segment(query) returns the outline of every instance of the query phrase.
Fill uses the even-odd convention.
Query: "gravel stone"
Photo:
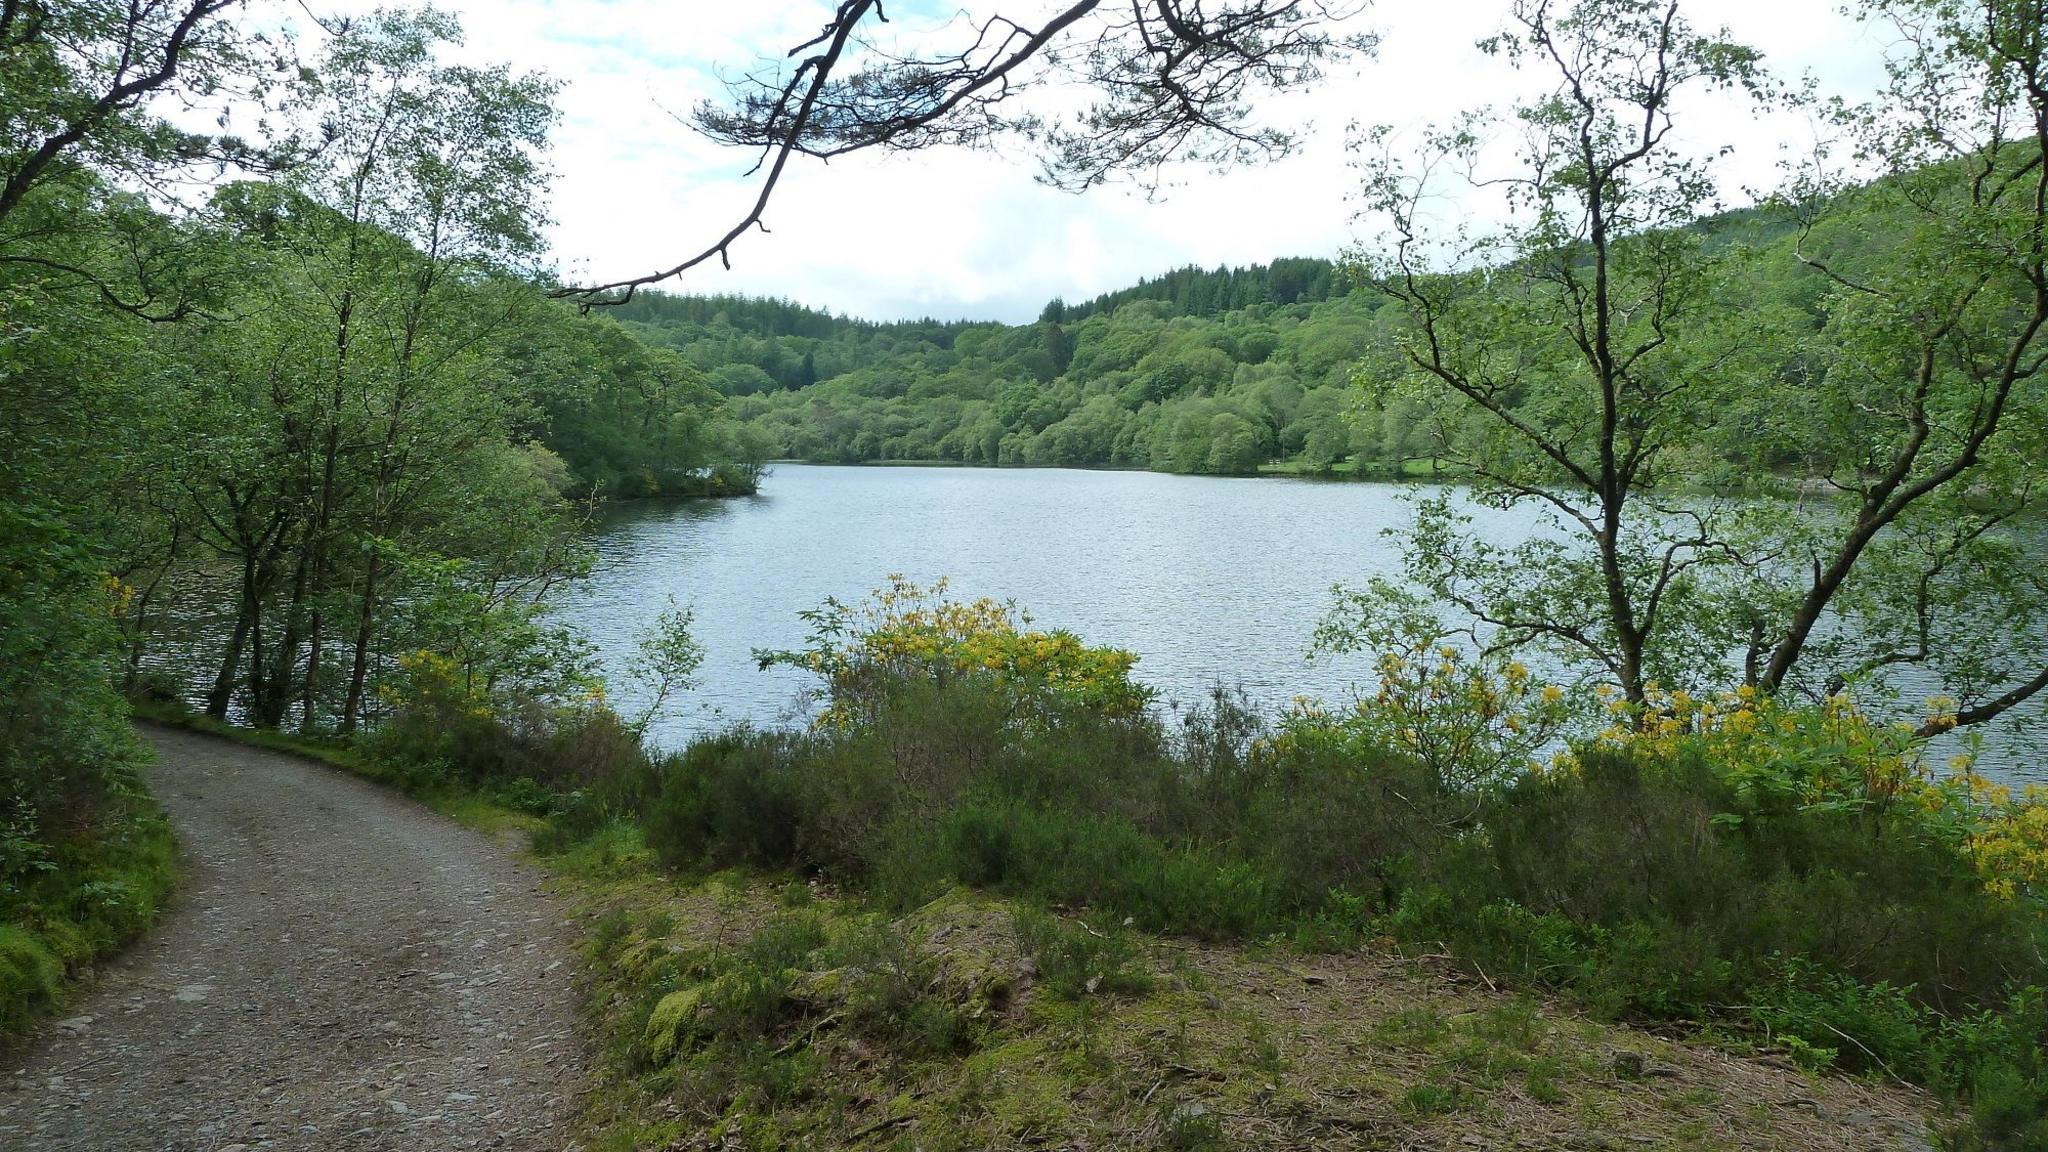
[[[590,1053],[575,1010],[573,924],[561,903],[540,891],[541,873],[499,844],[375,785],[314,763],[184,732],[148,727],[159,754],[148,780],[179,830],[186,878],[180,903],[142,944],[103,972],[73,1014],[0,1061],[0,1148],[66,1152],[215,1152],[238,1147],[329,1152],[441,1149],[561,1150],[575,1148],[577,1107],[588,1077]]]

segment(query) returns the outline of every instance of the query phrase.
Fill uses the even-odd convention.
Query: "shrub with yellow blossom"
[[[1879,810],[1912,821],[1926,837],[1951,846],[1973,864],[1994,896],[2048,900],[2048,790],[2034,784],[2017,793],[1972,771],[1974,756],[1958,755],[1940,772],[1925,759],[1925,742],[1910,724],[1881,724],[1863,713],[1846,694],[1831,695],[1818,706],[1788,705],[1746,686],[1705,700],[1652,688],[1646,707],[1632,708],[1617,699],[1608,704],[1611,723],[1594,738],[1593,745],[1666,761],[1691,756],[1712,766],[1750,812]],[[1931,724],[1953,711],[1953,703],[1939,698],[1929,701]],[[1733,811],[1717,818],[1724,823],[1739,823],[1746,817]]]
[[[892,574],[887,585],[853,606],[833,599],[801,615],[813,628],[805,649],[755,653],[762,666],[791,665],[816,673],[824,682],[829,704],[818,721],[824,726],[845,726],[871,719],[893,684],[910,681],[938,684],[966,681],[1000,690],[1021,714],[1039,706],[1080,707],[1113,717],[1140,714],[1152,699],[1152,691],[1131,679],[1137,656],[1125,650],[1087,645],[1071,632],[1031,630],[1030,617],[1012,602],[983,598],[965,602],[949,598],[945,579],[925,588]]]
[[[1916,798],[1936,818],[1945,816],[1962,829],[1961,848],[1983,877],[1988,891],[2005,899],[2029,898],[2048,904],[2048,787],[2028,785],[2016,793],[2009,787],[1991,781],[1965,768],[1941,786],[1923,788]]]
[[[1311,729],[1336,729],[1371,746],[1408,753],[1432,771],[1442,787],[1456,794],[1503,781],[1521,772],[1543,768],[1542,750],[1557,741],[1570,715],[1564,691],[1533,676],[1524,665],[1504,658],[1472,655],[1432,639],[1418,637],[1377,660],[1378,690],[1334,714],[1317,705],[1297,704],[1284,721],[1282,739],[1302,740]]]
[[[490,696],[458,660],[447,654],[422,648],[399,655],[395,673],[376,687],[381,702],[390,710],[413,709],[446,718],[462,715],[488,719],[494,711]]]

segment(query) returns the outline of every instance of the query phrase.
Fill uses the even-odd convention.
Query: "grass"
[[[176,705],[156,701],[138,700],[130,706],[136,719],[219,737],[243,744],[315,760],[378,780],[390,780],[394,773],[373,763],[341,742],[294,736],[283,731],[242,727],[195,713]]]
[[[145,931],[173,893],[178,876],[175,836],[156,804],[135,782],[123,780],[108,810],[100,813],[94,826],[58,840],[43,869],[12,902],[22,911],[0,925],[0,1049],[17,1043],[37,1020],[62,1009],[94,965],[119,951]]]
[[[1318,467],[1297,456],[1263,463],[1258,469],[1260,475],[1388,481],[1401,479],[1454,480],[1465,474],[1458,466],[1445,462],[1417,459],[1405,460],[1392,469],[1376,464],[1363,464],[1354,456],[1336,461],[1327,467]]]
[[[491,790],[465,786],[442,777],[412,772],[403,765],[368,756],[346,742],[240,726],[207,717],[173,705],[146,701],[133,704],[136,719],[206,735],[318,762],[395,789],[464,824],[496,837],[514,833],[534,834],[546,824],[530,812],[506,803]]]
[[[1924,1130],[1919,1100],[1864,1080],[1812,1079],[1792,1066],[1740,1060],[1593,1020],[1539,999],[1499,994],[1432,961],[1410,962],[1381,949],[1321,956],[1193,944],[958,888],[898,915],[856,897],[808,888],[793,907],[787,881],[730,872],[689,884],[592,882],[575,862],[559,861],[584,901],[595,1018],[610,1071],[593,1104],[599,1148],[990,1148],[1028,1145],[1161,1148],[1312,1147],[1619,1146],[1657,1148],[1883,1146]]]

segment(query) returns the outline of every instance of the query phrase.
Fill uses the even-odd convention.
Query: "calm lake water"
[[[752,649],[798,647],[807,631],[798,614],[832,596],[854,601],[898,572],[920,584],[946,577],[955,596],[1015,599],[1042,625],[1138,652],[1140,677],[1169,700],[1194,700],[1219,681],[1272,704],[1300,694],[1337,696],[1358,680],[1365,665],[1309,664],[1305,655],[1314,627],[1331,603],[1331,585],[1390,570],[1397,557],[1380,532],[1406,523],[1410,512],[1393,487],[1269,479],[1195,478],[1136,472],[778,465],[755,498],[631,504],[614,512],[598,544],[605,568],[562,600],[563,614],[598,646],[619,686],[634,634],[669,595],[696,608],[695,633],[708,649],[700,687],[654,733],[665,743],[724,721],[782,719],[812,678],[793,669],[757,670]]]
[[[1307,660],[1313,630],[1331,604],[1331,587],[1395,572],[1398,548],[1382,532],[1407,525],[1412,514],[1400,486],[1267,478],[1189,477],[1137,472],[779,465],[755,498],[635,503],[612,512],[598,543],[604,570],[564,596],[559,610],[597,646],[626,712],[637,703],[625,666],[637,633],[670,596],[696,609],[695,633],[708,650],[699,685],[653,727],[655,741],[673,747],[695,732],[737,721],[766,723],[801,715],[800,695],[815,679],[794,669],[757,670],[752,650],[798,647],[807,631],[798,614],[831,596],[854,601],[898,572],[920,584],[947,577],[956,596],[1016,599],[1043,625],[1139,653],[1138,675],[1167,701],[1193,702],[1221,682],[1272,708],[1304,694],[1337,701],[1372,678],[1366,659]],[[2040,745],[2001,743],[1994,760],[2002,776],[2048,780]],[[1472,508],[1479,531],[1500,542],[1522,539],[1537,529],[1531,516]]]

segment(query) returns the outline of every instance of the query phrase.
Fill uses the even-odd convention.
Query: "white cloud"
[[[1346,123],[1391,123],[1408,130],[1514,94],[1518,81],[1472,46],[1504,19],[1505,0],[1385,1],[1365,21],[1384,36],[1379,57],[1313,91],[1274,100],[1261,112],[1280,122],[1316,121],[1298,154],[1277,163],[1219,174],[1190,172],[1157,203],[1117,186],[1077,196],[1037,186],[1029,157],[953,151],[847,157],[829,164],[795,163],[769,211],[770,233],[750,235],[734,247],[732,272],[705,265],[669,287],[677,291],[763,293],[879,320],[924,315],[1024,320],[1052,296],[1082,299],[1182,264],[1258,263],[1281,255],[1334,255],[1351,240],[1348,194],[1356,183],[1343,149]],[[469,35],[464,57],[545,70],[565,82],[555,156],[553,248],[568,275],[608,278],[653,271],[700,249],[741,218],[758,187],[743,175],[753,157],[712,145],[670,116],[718,93],[717,76],[752,66],[815,32],[830,11],[824,0],[455,0]],[[1695,23],[1725,22],[1784,76],[1814,71],[1826,90],[1866,93],[1877,76],[1880,40],[1837,12],[1833,0],[1694,0],[1688,12]],[[1741,146],[1725,172],[1729,187],[1769,184],[1780,142],[1798,142],[1804,126],[1786,117],[1759,122],[1746,110],[1724,102],[1699,106],[1690,122],[1693,139]]]

